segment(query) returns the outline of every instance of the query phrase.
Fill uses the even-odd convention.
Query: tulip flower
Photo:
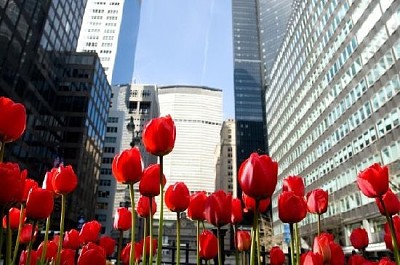
[[[392,261],[391,260],[391,259],[387,257],[384,257],[380,259],[378,265],[396,265],[396,263]]]
[[[305,196],[305,188],[303,178],[299,176],[288,176],[287,178],[283,179],[283,184],[282,191],[293,191],[296,195],[301,196]]]
[[[28,252],[27,250],[23,250],[21,253],[19,261],[19,265],[28,265],[27,260]],[[31,251],[30,258],[30,260],[29,265],[36,265],[38,261],[38,256],[36,252],[37,251]]]
[[[383,196],[387,192],[389,188],[389,175],[387,166],[381,166],[376,163],[366,169],[360,172],[357,177],[357,184],[362,193],[366,196],[370,198],[375,198]]]
[[[238,182],[243,192],[253,198],[257,200],[268,198],[270,198],[274,192],[277,182],[278,167],[278,163],[272,160],[269,156],[265,155],[259,155],[256,153],[252,153],[249,158],[242,163],[239,170],[238,177]]]
[[[280,220],[285,223],[295,223],[299,222],[304,219],[307,213],[307,206],[304,198],[297,195],[291,191],[284,191],[279,195],[278,200],[278,211]]]
[[[80,237],[81,242],[85,243],[92,242],[96,242],[98,239],[99,234],[101,229],[101,225],[98,221],[94,220],[95,221],[92,221],[84,223],[80,231],[79,237]]]
[[[103,247],[105,251],[107,257],[111,257],[114,252],[116,244],[116,241],[110,237],[108,236],[102,236],[99,241],[99,246]]]
[[[285,262],[285,255],[281,248],[277,246],[275,246],[271,248],[270,253],[270,265],[283,265]]]
[[[173,185],[170,185],[167,189],[165,193],[165,203],[167,207],[170,211],[177,212],[182,212],[186,210],[188,208],[190,200],[190,193],[186,185],[182,182],[178,182]]]
[[[250,249],[251,243],[251,236],[249,232],[249,231],[238,230],[236,233],[236,247],[240,252],[247,251]]]
[[[59,262],[63,265],[75,265],[75,257],[76,251],[72,249],[62,249],[61,254],[61,262]]]
[[[217,227],[220,227],[226,224],[230,223],[231,219],[232,203],[232,195],[228,194],[221,190],[215,192],[208,196],[205,206],[205,217],[208,223],[212,224]]]
[[[47,244],[46,248],[45,261],[49,262],[56,258],[57,252],[57,244],[53,241],[48,241]],[[42,253],[44,246],[44,242],[42,242],[39,246],[37,250],[37,255],[39,258],[42,254]]]
[[[145,125],[143,129],[142,139],[146,150],[150,153],[157,156],[164,156],[170,153],[173,149],[175,144],[176,132],[175,124],[170,115],[166,115],[168,116],[153,119]]]
[[[394,194],[390,188],[389,188],[387,192],[382,196],[382,200],[379,198],[375,198],[376,202],[376,203],[381,214],[385,216],[386,215],[385,208],[386,208],[387,213],[391,216],[396,215],[400,210],[400,203],[399,199],[396,194]],[[382,203],[383,200],[383,205]]]
[[[331,255],[330,265],[344,265],[345,263],[345,256],[342,247],[338,244],[333,241],[329,242]]]
[[[76,189],[78,183],[78,179],[71,165],[66,166],[60,165],[55,173],[52,178],[52,186],[55,193],[64,195],[70,193]]]
[[[38,188],[38,184],[35,180],[26,178],[25,181],[24,187],[24,191],[22,195],[21,201],[24,202],[26,202],[28,195],[31,189],[33,189]],[[21,173],[22,174],[26,174],[27,176],[27,170],[23,170]]]
[[[363,228],[356,228],[351,232],[350,239],[352,246],[356,249],[362,250],[366,248],[368,246],[369,242],[368,234],[366,230]]]
[[[22,197],[24,189],[26,174],[21,172],[18,164],[14,163],[0,163],[0,177],[1,181],[0,190],[0,206],[3,205],[3,206],[11,203],[20,201]]]
[[[326,212],[327,211],[328,203],[328,193],[325,191],[321,189],[316,189],[307,193],[306,197],[307,199],[307,207],[309,212],[311,213],[318,214],[322,214]]]
[[[47,190],[40,188],[35,188],[37,189],[32,189],[29,193],[26,204],[26,215],[27,217],[35,220],[46,219],[52,213],[54,204],[53,196],[51,192]]]
[[[25,130],[26,126],[26,111],[24,105],[14,102],[10,99],[5,97],[0,97],[0,142],[5,143],[14,141],[21,137]]]
[[[131,183],[131,184],[139,182],[142,178],[143,172],[142,160],[139,148],[135,147],[130,149],[123,151],[115,156],[112,163],[112,172],[117,182],[122,183],[127,183],[125,184]]]
[[[140,197],[137,203],[137,212],[139,216],[143,218],[147,218],[150,216],[150,198],[145,196],[140,196]],[[152,197],[151,202],[152,200],[152,205],[151,209],[152,213],[151,214],[154,215],[157,209],[157,207],[156,202],[154,197]]]
[[[303,265],[324,265],[323,259],[321,255],[317,253],[314,253],[310,251],[307,252],[301,255],[301,259],[300,264]]]
[[[206,201],[207,199],[207,195],[205,191],[197,191],[190,196],[190,202],[187,210],[188,217],[193,220],[204,221],[205,219],[204,213]]]
[[[17,230],[19,227],[20,213],[21,213],[20,209],[16,208],[12,207],[14,208],[10,208],[8,215],[9,215],[10,223],[10,228],[13,230]],[[7,216],[4,216],[2,222],[3,228],[7,228],[6,217]],[[23,210],[23,215],[22,219],[24,223],[26,219],[25,216],[25,210]]]
[[[131,221],[132,215],[130,211],[126,208],[122,207],[118,208],[117,209],[114,217],[114,221],[113,226],[115,230],[120,230],[125,231],[131,228]]]
[[[255,206],[256,208],[256,203],[255,199],[249,196],[244,193],[242,193],[242,199],[244,203],[245,207],[244,211],[247,212],[254,212]],[[270,198],[266,198],[268,199],[263,199],[259,201],[258,211],[259,213],[263,213],[266,212],[270,204]]]
[[[231,220],[231,224],[238,224],[242,222],[243,218],[243,213],[242,204],[241,200],[237,198],[233,198],[232,201],[232,207]]]
[[[154,197],[159,195],[160,193],[160,165],[158,164],[153,164],[155,165],[151,165],[144,170],[143,175],[140,181],[139,186],[139,191],[141,195],[149,197]],[[162,185],[164,186],[166,182],[166,178],[163,174]]]
[[[218,240],[216,236],[210,231],[209,230],[205,230],[201,233],[200,238],[200,248],[199,253],[200,251],[200,257],[203,259],[208,260],[212,259],[216,257],[218,253]]]
[[[351,255],[348,260],[347,263],[349,265],[363,265],[366,260],[363,256],[359,255]]]
[[[131,247],[131,243],[129,243],[123,248],[121,256],[122,264],[126,265],[129,264],[130,259]],[[142,254],[143,245],[143,241],[135,243],[135,257],[134,261],[138,263],[140,261]]]
[[[324,263],[329,263],[331,259],[330,238],[324,234],[320,234],[322,235],[317,236],[314,238],[313,251],[315,253],[317,253],[321,255],[323,259]]]
[[[52,192],[54,196],[58,196],[57,195],[54,190],[53,185],[53,179],[58,170],[57,168],[52,168],[50,171],[46,172],[43,183],[42,184],[42,188],[48,190]]]
[[[140,243],[141,245],[145,244],[146,246],[146,256],[150,256],[150,236],[147,236],[144,241],[143,238]],[[152,250],[152,256],[154,256],[155,255],[157,251],[156,252],[157,248],[157,241],[156,239],[152,239],[153,243]]]
[[[80,245],[80,240],[79,233],[80,232],[75,229],[71,229],[65,233],[63,240],[63,248],[65,248],[75,250],[79,249]]]
[[[31,240],[31,238],[33,226],[32,224],[25,224],[22,228],[20,235],[19,240],[21,244],[28,244]],[[35,231],[33,241],[35,240],[37,233],[37,227],[35,227]]]
[[[78,265],[90,265],[94,264],[99,265],[106,265],[106,258],[104,254],[105,253],[103,253],[97,249],[90,249],[86,251],[84,251],[83,250],[78,259]]]

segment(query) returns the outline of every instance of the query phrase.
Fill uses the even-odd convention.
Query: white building
[[[158,88],[158,93],[160,108],[160,116],[164,116],[170,114],[174,121],[176,126],[176,139],[175,146],[172,152],[164,157],[164,171],[167,181],[165,190],[171,185],[177,182],[184,182],[188,187],[191,192],[203,190],[211,194],[215,189],[215,180],[216,176],[215,165],[215,150],[220,141],[220,133],[222,121],[222,90],[213,88],[196,86],[164,86]],[[175,220],[177,215],[164,208],[164,219]],[[157,212],[155,219],[159,218]],[[158,200],[157,204],[160,205]]]
[[[127,189],[127,185],[116,183],[111,170],[112,161],[115,155],[123,150],[131,148],[131,143],[138,147],[141,152],[144,166],[157,162],[157,158],[145,152],[141,139],[142,127],[151,119],[158,116],[159,112],[156,90],[156,86],[152,85],[144,85],[133,84],[129,85],[120,85],[112,87],[112,97],[111,108],[109,114],[104,148],[103,153],[101,170],[96,211],[96,219],[101,222],[105,229],[104,233],[109,235],[112,229],[113,218],[116,208],[130,205],[129,193]],[[135,197],[139,195],[137,184],[135,187]],[[133,121],[134,127],[130,122]],[[131,131],[127,130],[129,126]]]
[[[87,2],[77,47],[77,52],[81,51],[96,52],[100,58],[100,60],[107,76],[108,81],[111,85],[114,64],[117,50],[118,40],[122,18],[124,3],[125,0],[88,0]]]

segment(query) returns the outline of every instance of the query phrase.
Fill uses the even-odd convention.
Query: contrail
[[[208,25],[206,31],[204,52],[203,57],[203,64],[201,78],[201,84],[204,85],[204,78],[207,65],[207,58],[209,42],[209,35],[211,26],[211,22],[213,17],[214,7],[215,0],[211,0],[210,9],[210,15],[208,21]]]

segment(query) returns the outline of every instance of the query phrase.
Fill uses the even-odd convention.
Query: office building
[[[374,201],[361,194],[355,182],[357,174],[375,162],[388,166],[390,171],[390,179],[393,190],[398,192],[400,177],[400,141],[399,134],[400,112],[400,78],[400,35],[399,26],[400,2],[396,1],[348,0],[344,1],[330,0],[323,1],[311,0],[300,0],[295,2],[288,31],[271,72],[271,82],[266,94],[266,112],[268,124],[269,150],[272,157],[279,162],[279,178],[276,192],[272,199],[272,212],[275,235],[284,233],[283,226],[278,217],[277,197],[281,191],[282,179],[290,175],[301,175],[309,191],[318,187],[329,191],[329,203],[328,212],[322,215],[323,229],[332,232],[343,246],[350,246],[349,235],[353,228],[363,226],[369,232],[371,249],[384,249],[382,227],[385,220],[378,211]],[[316,229],[316,216],[308,215],[301,225],[302,237],[310,243]]]
[[[130,84],[113,86],[112,91],[111,106],[108,118],[104,149],[100,174],[99,190],[97,196],[96,215],[97,219],[103,224],[104,229],[103,233],[109,235],[111,234],[114,213],[118,207],[130,207],[130,202],[129,191],[126,184],[116,183],[111,167],[114,156],[124,150],[131,148],[132,144],[140,149],[143,161],[145,167],[151,164],[157,163],[157,157],[153,156],[146,152],[141,140],[141,135],[144,125],[153,118],[158,117],[159,111],[156,86],[152,85]],[[137,201],[139,195],[138,186],[135,184],[135,196]]]
[[[87,3],[78,42],[77,51],[96,52],[99,56],[106,73],[109,83],[112,84],[112,78],[117,50],[119,36],[125,0],[100,1],[98,0],[88,0]],[[133,2],[139,2],[139,9],[140,7],[140,0],[136,0]]]

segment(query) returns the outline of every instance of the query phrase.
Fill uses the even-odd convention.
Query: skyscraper
[[[119,37],[120,29],[124,7],[125,0],[100,1],[96,0],[88,0],[87,3],[78,42],[77,51],[85,51],[98,53],[101,62],[105,70],[109,82],[111,85]],[[135,0],[138,4],[140,9],[140,0]]]
[[[343,1],[329,0],[325,1],[307,0],[296,1],[289,28],[271,72],[271,82],[266,94],[266,110],[268,123],[269,149],[272,157],[279,162],[279,176],[277,192],[272,199],[272,212],[275,234],[284,234],[284,228],[278,217],[277,199],[282,183],[282,179],[290,175],[301,175],[309,191],[318,187],[328,191],[330,195],[328,211],[322,216],[325,230],[332,231],[343,246],[350,246],[349,235],[352,228],[362,226],[367,229],[371,246],[379,248],[379,243],[383,241],[381,230],[384,219],[378,211],[373,200],[367,198],[360,193],[355,182],[358,173],[376,161],[389,167],[391,187],[397,192],[400,181],[400,139],[399,135],[400,113],[400,62],[400,47],[399,24],[400,3],[396,1],[347,0]],[[302,223],[302,235],[307,241],[312,238],[316,230],[316,216],[309,215]]]

